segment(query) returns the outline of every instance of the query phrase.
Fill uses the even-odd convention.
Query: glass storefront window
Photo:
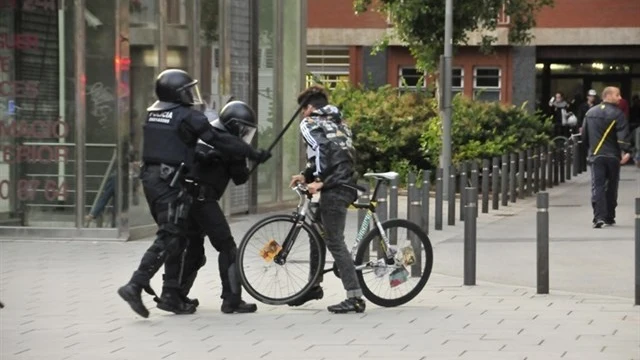
[[[157,0],[130,0],[130,22],[132,27],[146,27],[157,28],[157,22],[156,18],[157,8]]]
[[[297,99],[302,83],[301,79],[302,67],[306,60],[301,48],[301,42],[307,39],[301,39],[301,31],[295,31],[303,26],[301,22],[301,1],[290,2],[282,9],[283,13],[283,55],[282,59],[283,63],[282,69],[284,70],[282,74],[283,94],[283,120],[287,122],[298,107]],[[297,198],[296,194],[288,188],[291,176],[300,172],[302,168],[300,156],[301,140],[299,133],[298,118],[291,127],[282,140],[283,151],[282,170],[282,200]]]
[[[71,53],[74,31],[64,19],[73,19],[73,8],[58,12],[55,1],[36,2],[38,6],[9,1],[0,4],[0,96],[0,141],[2,145],[2,157],[0,161],[0,218],[3,226],[41,226],[74,227],[75,190],[74,164],[75,160],[74,123],[73,61],[64,56]]]
[[[260,60],[258,87],[258,107],[257,111],[258,121],[258,147],[267,148],[273,141],[277,135],[276,112],[277,97],[275,79],[276,75],[273,63],[265,60]],[[261,0],[259,4],[259,26],[260,40],[259,44],[260,54],[267,54],[268,51],[273,52],[276,47],[275,14],[276,0]],[[271,203],[275,202],[277,197],[275,176],[278,172],[278,161],[269,161],[258,167],[257,204]]]
[[[157,74],[166,68],[183,68],[204,84],[212,82],[210,74],[219,63],[209,48],[211,64],[206,64],[207,51],[200,51],[205,45],[196,29],[194,16],[200,15],[188,0],[145,0],[85,1],[85,7],[76,7],[73,1],[42,0],[26,6],[27,2],[0,1],[0,177],[0,236],[25,233],[23,227],[33,228],[27,233],[50,235],[46,230],[62,228],[60,237],[125,238],[149,235],[156,230],[138,178],[142,145],[142,129],[147,107],[155,100],[154,87]],[[260,58],[258,73],[258,91],[259,146],[268,147],[283,127],[284,120],[297,108],[296,97],[303,84],[302,70],[304,55],[301,50],[304,32],[300,33],[303,3],[287,8],[281,0],[260,0]],[[260,204],[275,204],[291,196],[285,187],[291,174],[300,170],[300,140],[295,125],[282,139],[273,159],[259,168],[258,185],[253,194]],[[158,4],[167,5],[165,22],[161,24]],[[237,198],[248,204],[248,196]],[[79,30],[74,27],[76,23],[84,24]]]
[[[582,74],[586,75],[609,74],[625,74],[631,72],[631,66],[628,64],[611,63],[595,62],[589,63],[568,64],[556,63],[550,63],[551,75],[566,74]]]

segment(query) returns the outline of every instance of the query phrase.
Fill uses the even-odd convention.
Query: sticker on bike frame
[[[393,288],[400,285],[408,280],[409,273],[403,266],[392,271],[389,275],[389,277],[390,287]]]
[[[407,246],[402,249],[403,263],[405,266],[409,266],[414,264],[415,262],[415,253],[412,247],[411,246]]]
[[[260,251],[260,256],[266,261],[264,262],[269,262],[273,261],[274,257],[280,252],[282,248],[274,239],[270,239]]]

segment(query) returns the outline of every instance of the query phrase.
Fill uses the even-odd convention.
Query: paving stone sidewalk
[[[423,292],[409,304],[396,308],[380,308],[370,304],[365,314],[334,315],[326,312],[326,306],[342,300],[344,294],[337,279],[327,276],[325,299],[296,308],[260,305],[257,314],[226,315],[219,312],[220,290],[216,267],[209,264],[203,270],[193,291],[203,303],[197,313],[189,316],[175,316],[156,309],[149,295],[144,298],[151,311],[149,320],[136,316],[116,294],[116,289],[127,280],[149,242],[111,243],[2,241],[0,245],[0,297],[7,307],[0,311],[0,359],[360,359],[528,359],[567,359],[640,360],[640,309],[625,298],[555,292],[550,295],[535,295],[535,289],[480,282],[474,287],[461,286],[461,278],[433,275]],[[152,283],[157,290],[161,285],[158,275]],[[214,260],[215,254],[207,248],[207,256]]]

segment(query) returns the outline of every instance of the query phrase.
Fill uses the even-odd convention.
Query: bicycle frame
[[[389,251],[390,247],[390,241],[383,228],[382,223],[376,213],[376,207],[377,203],[374,199],[382,182],[381,180],[377,180],[375,189],[369,201],[363,205],[355,202],[351,205],[358,209],[367,209],[367,213],[360,227],[351,249],[350,254],[354,259],[361,241],[365,237],[369,230],[369,226],[372,218],[382,237],[381,246],[386,256],[388,265],[393,264],[393,254]],[[286,259],[300,231],[302,224],[307,220],[307,213],[312,197],[301,184],[292,189],[298,194],[300,199],[295,213],[293,214],[295,223],[287,235],[282,245],[282,249],[274,258],[274,262],[281,265],[286,264]],[[311,219],[311,224],[313,228],[324,242],[324,230],[321,223],[314,213]],[[360,270],[368,265],[358,265],[355,270]]]

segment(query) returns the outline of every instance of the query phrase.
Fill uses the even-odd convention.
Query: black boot
[[[124,300],[128,303],[134,312],[147,319],[149,315],[148,309],[144,305],[141,298],[142,287],[134,283],[131,282],[123,286],[118,289],[118,293],[121,297]]]
[[[190,304],[197,308],[199,305],[199,300],[196,298],[190,298],[186,295],[185,294],[181,294],[181,300],[185,303]]]
[[[192,303],[185,302],[182,297],[178,288],[168,288],[164,287],[160,298],[156,300],[158,308],[165,311],[172,312],[176,314],[193,314],[196,310],[197,306]]]
[[[221,307],[221,311],[226,314],[237,313],[252,313],[257,311],[257,305],[252,303],[247,303],[238,297],[233,296],[229,296],[224,299]]]
[[[329,312],[336,313],[344,313],[353,312],[360,313],[364,312],[366,307],[366,303],[360,298],[353,297],[345,300],[338,304],[330,306],[327,308]]]
[[[323,291],[322,287],[318,285],[313,287],[306,292],[303,296],[296,300],[288,302],[287,305],[292,306],[300,306],[311,300],[317,300],[322,299],[324,294]]]

